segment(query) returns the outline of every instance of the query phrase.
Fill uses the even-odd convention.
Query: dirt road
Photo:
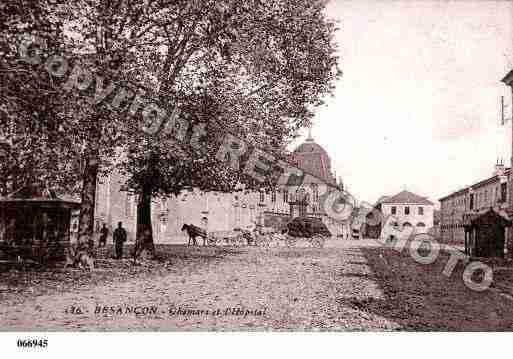
[[[180,246],[172,246],[166,249],[166,256],[161,265],[167,270],[98,284],[92,280],[86,284],[37,296],[28,296],[20,301],[5,301],[0,308],[0,329],[5,330],[412,330],[477,330],[513,328],[513,303],[491,292],[475,293],[466,288],[457,272],[450,278],[441,277],[440,264],[428,268],[389,250],[352,241],[349,245],[329,245],[324,249],[300,248],[238,248],[223,250],[209,248],[193,249]]]

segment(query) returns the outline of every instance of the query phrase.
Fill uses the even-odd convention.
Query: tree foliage
[[[261,186],[252,179],[217,160],[216,154],[226,133],[231,133],[251,146],[279,156],[284,156],[286,146],[300,128],[310,124],[314,111],[332,91],[339,74],[334,40],[335,24],[325,16],[326,0],[118,0],[114,1],[80,0],[70,2],[43,0],[16,5],[11,2],[0,5],[0,11],[6,14],[7,21],[1,25],[3,59],[0,70],[2,91],[0,97],[1,125],[8,128],[10,119],[23,124],[25,141],[13,144],[1,155],[14,157],[0,166],[0,171],[18,179],[20,168],[33,178],[43,176],[56,183],[80,184],[82,201],[81,235],[91,235],[97,175],[116,168],[126,176],[129,189],[140,194],[140,209],[146,213],[143,217],[151,227],[151,197],[177,195],[183,188],[196,187],[206,190],[230,191],[241,181],[249,186]],[[82,89],[62,90],[70,75],[58,79],[44,71],[44,63],[37,66],[20,65],[16,57],[15,40],[21,34],[40,37],[46,40],[45,57],[55,53],[63,53],[70,62],[70,69],[79,66],[92,76],[92,83]],[[149,119],[140,113],[147,103],[155,103],[170,117],[174,111],[191,125],[178,142],[176,129],[167,122],[155,136],[141,130]],[[113,106],[114,100],[121,88],[129,91],[121,106]],[[113,87],[101,101],[91,101],[95,94],[109,86]],[[201,138],[195,137],[198,126],[205,129]],[[142,101],[138,112],[132,107],[138,98]],[[37,131],[32,129],[36,117],[38,122]]]
[[[121,167],[128,176],[129,187],[141,194],[140,223],[151,226],[151,204],[149,198],[176,194],[186,187],[198,187],[204,190],[231,190],[240,182],[253,186],[263,186],[239,171],[233,170],[215,158],[223,137],[228,132],[256,147],[282,156],[287,143],[294,135],[297,129],[310,123],[314,110],[333,89],[334,82],[340,74],[337,63],[333,38],[335,26],[324,14],[325,1],[242,1],[238,0],[206,1],[197,2],[180,1],[166,2],[152,2],[144,13],[149,26],[154,26],[155,36],[160,46],[157,52],[144,52],[137,59],[139,72],[135,78],[146,87],[156,89],[150,97],[157,98],[160,104],[169,104],[166,109],[169,115],[175,106],[190,125],[184,140],[177,146],[173,131],[159,133],[158,138],[141,132],[129,150]],[[200,125],[205,128],[201,151],[191,147],[189,143],[195,127]]]
[[[44,1],[32,1],[28,7],[22,2],[9,1],[0,4],[0,13],[3,20],[0,26],[0,111],[1,148],[0,155],[0,194],[5,195],[16,191],[32,183],[40,181],[62,191],[73,191],[78,174],[75,147],[72,138],[64,134],[69,115],[65,110],[62,96],[42,63],[38,66],[32,66],[20,60],[19,45],[35,37],[44,40],[45,45],[42,49],[42,56],[47,57],[57,53],[61,50],[63,35],[63,22],[52,13],[56,2]]]

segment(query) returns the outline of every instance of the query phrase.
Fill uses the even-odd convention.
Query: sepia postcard
[[[2,0],[0,10],[0,331],[16,336],[8,343],[19,352],[47,350],[51,345],[51,332],[108,332],[506,332],[513,331],[513,1],[257,0],[38,0],[30,1]]]

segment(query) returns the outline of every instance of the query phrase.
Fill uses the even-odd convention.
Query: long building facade
[[[464,217],[469,214],[482,212],[483,210],[491,208],[498,212],[509,213],[511,192],[508,191],[508,183],[510,183],[510,176],[511,170],[502,164],[497,164],[495,168],[495,172],[493,176],[478,182],[472,185],[452,193],[440,199],[440,235],[443,243],[463,244],[465,238],[464,221]],[[506,229],[508,239],[508,233],[511,229]]]
[[[349,224],[333,220],[324,212],[320,200],[323,193],[344,187],[341,180],[337,181],[331,169],[331,160],[326,151],[310,137],[291,154],[290,161],[304,172],[306,176],[300,191],[295,187],[282,186],[270,191],[250,191],[242,189],[230,193],[212,192],[204,192],[197,189],[186,190],[174,197],[154,200],[152,210],[153,235],[156,243],[163,242],[185,236],[181,231],[183,224],[193,224],[199,226],[205,226],[204,218],[208,219],[207,231],[222,231],[251,228],[255,223],[277,227],[297,216],[321,217],[334,237],[346,237],[349,230]],[[115,172],[106,177],[98,177],[95,214],[95,231],[99,231],[104,222],[108,226],[110,234],[118,222],[122,222],[128,233],[129,241],[135,240],[137,219],[137,197],[124,189],[124,178]]]
[[[495,165],[495,173],[490,177],[481,181],[452,193],[440,199],[440,239],[444,242],[448,243],[461,244],[465,243],[465,218],[469,218],[473,215],[491,209],[498,214],[509,219],[513,218],[513,181],[510,168],[506,168],[502,162]],[[505,229],[505,251],[509,257],[513,257],[513,228],[509,227]],[[513,69],[500,81],[510,88],[513,97]],[[511,142],[512,156],[510,161],[511,169],[513,167],[513,127],[512,125]]]

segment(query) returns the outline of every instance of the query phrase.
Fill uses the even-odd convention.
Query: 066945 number
[[[48,344],[48,340],[46,339],[18,339],[17,342],[17,347],[20,348],[47,348]]]

